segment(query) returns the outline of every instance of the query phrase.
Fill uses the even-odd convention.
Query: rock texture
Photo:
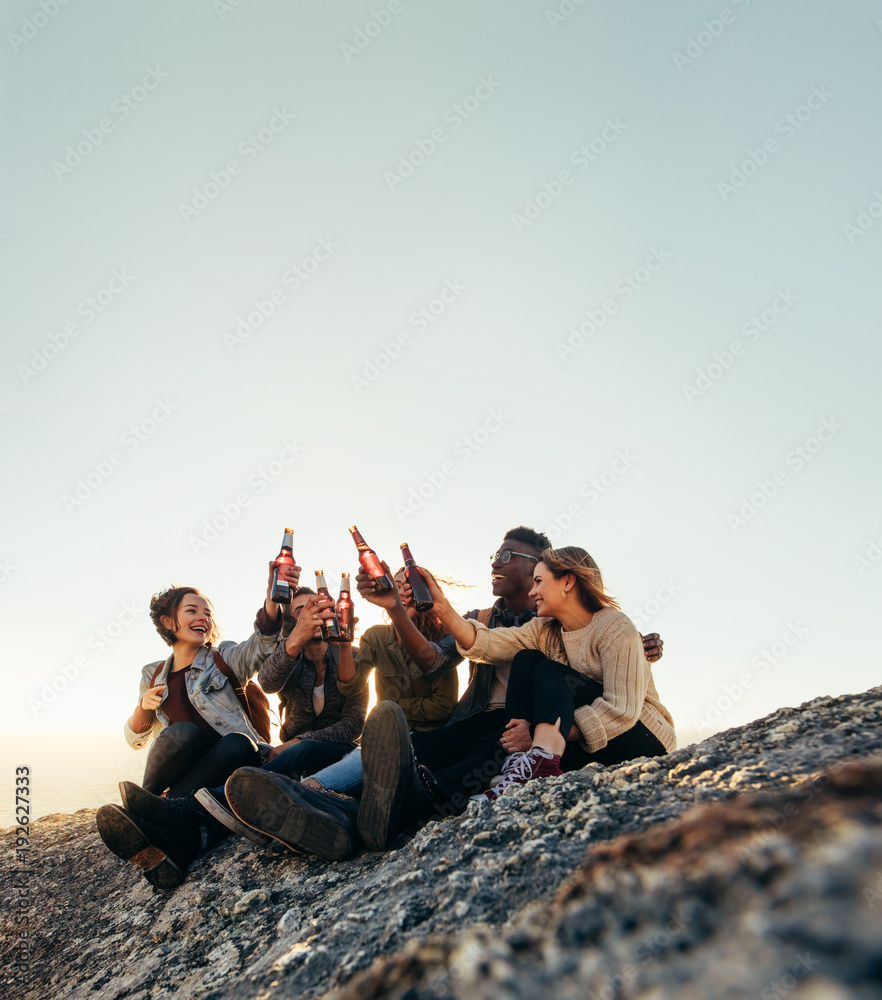
[[[32,826],[33,976],[30,985],[7,982],[5,996],[70,1000],[183,996],[211,1000],[302,997],[501,1000],[537,997],[660,1000],[759,996],[766,1000],[832,1000],[880,996],[882,975],[882,687],[860,695],[817,699],[659,758],[608,768],[596,766],[509,792],[496,804],[472,804],[463,817],[429,825],[386,854],[365,854],[346,863],[328,864],[230,839],[195,864],[185,885],[169,895],[154,891],[132,868],[108,853],[95,832],[93,811],[45,818]],[[0,835],[4,974],[15,930],[11,918],[13,831]]]

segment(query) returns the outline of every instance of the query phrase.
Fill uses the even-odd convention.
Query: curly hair
[[[181,586],[168,588],[151,596],[149,609],[150,617],[158,633],[167,645],[173,646],[177,640],[173,630],[166,628],[160,620],[164,617],[172,618],[176,629],[178,625],[177,612],[185,596],[189,594],[194,594],[204,599],[211,606],[210,600],[196,588]],[[222,634],[217,624],[212,617],[210,630],[206,637],[206,644],[213,645],[218,641]]]
[[[546,535],[525,526],[518,526],[508,531],[504,536],[504,540],[513,540],[529,546],[539,553],[551,548],[551,543]]]

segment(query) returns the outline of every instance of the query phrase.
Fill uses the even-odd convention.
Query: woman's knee
[[[546,659],[545,655],[540,650],[524,649],[516,653],[512,661],[512,668],[531,668]]]
[[[180,748],[194,744],[199,744],[205,742],[205,738],[197,725],[188,721],[180,721],[163,728],[157,737],[155,743],[159,745]]]
[[[242,733],[234,733],[223,736],[217,745],[217,749],[226,754],[239,757],[247,757],[258,754],[258,748],[254,741],[248,736]]]

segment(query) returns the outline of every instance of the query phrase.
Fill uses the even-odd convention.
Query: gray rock
[[[429,824],[385,854],[367,853],[337,865],[229,839],[193,866],[186,883],[173,893],[160,893],[104,848],[94,827],[94,810],[45,818],[32,826],[31,866],[25,874],[16,866],[14,830],[0,834],[3,968],[9,968],[18,932],[13,915],[27,874],[32,981],[10,985],[10,997],[70,1000],[188,996],[214,1000],[288,997],[527,998],[540,997],[716,998],[744,996],[812,1000],[816,997],[878,997],[882,970],[882,829],[880,823],[882,688],[859,695],[817,699],[659,758],[605,768],[597,765],[507,792],[497,803],[472,803],[463,817]]]

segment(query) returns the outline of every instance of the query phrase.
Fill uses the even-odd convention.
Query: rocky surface
[[[743,997],[802,1000],[879,997],[882,985],[882,687],[862,694],[814,700],[659,758],[608,768],[596,766],[509,792],[497,804],[472,804],[464,817],[428,825],[385,855],[369,853],[334,865],[230,839],[195,864],[186,883],[173,893],[161,894],[105,849],[94,828],[94,810],[46,818],[33,825],[29,887],[32,957],[30,985],[6,981],[4,996],[41,999],[197,997],[201,1000],[270,1000],[277,997],[396,998],[632,998],[647,1000]],[[23,898],[14,858],[14,831],[0,835],[4,977],[17,933],[11,901]]]

